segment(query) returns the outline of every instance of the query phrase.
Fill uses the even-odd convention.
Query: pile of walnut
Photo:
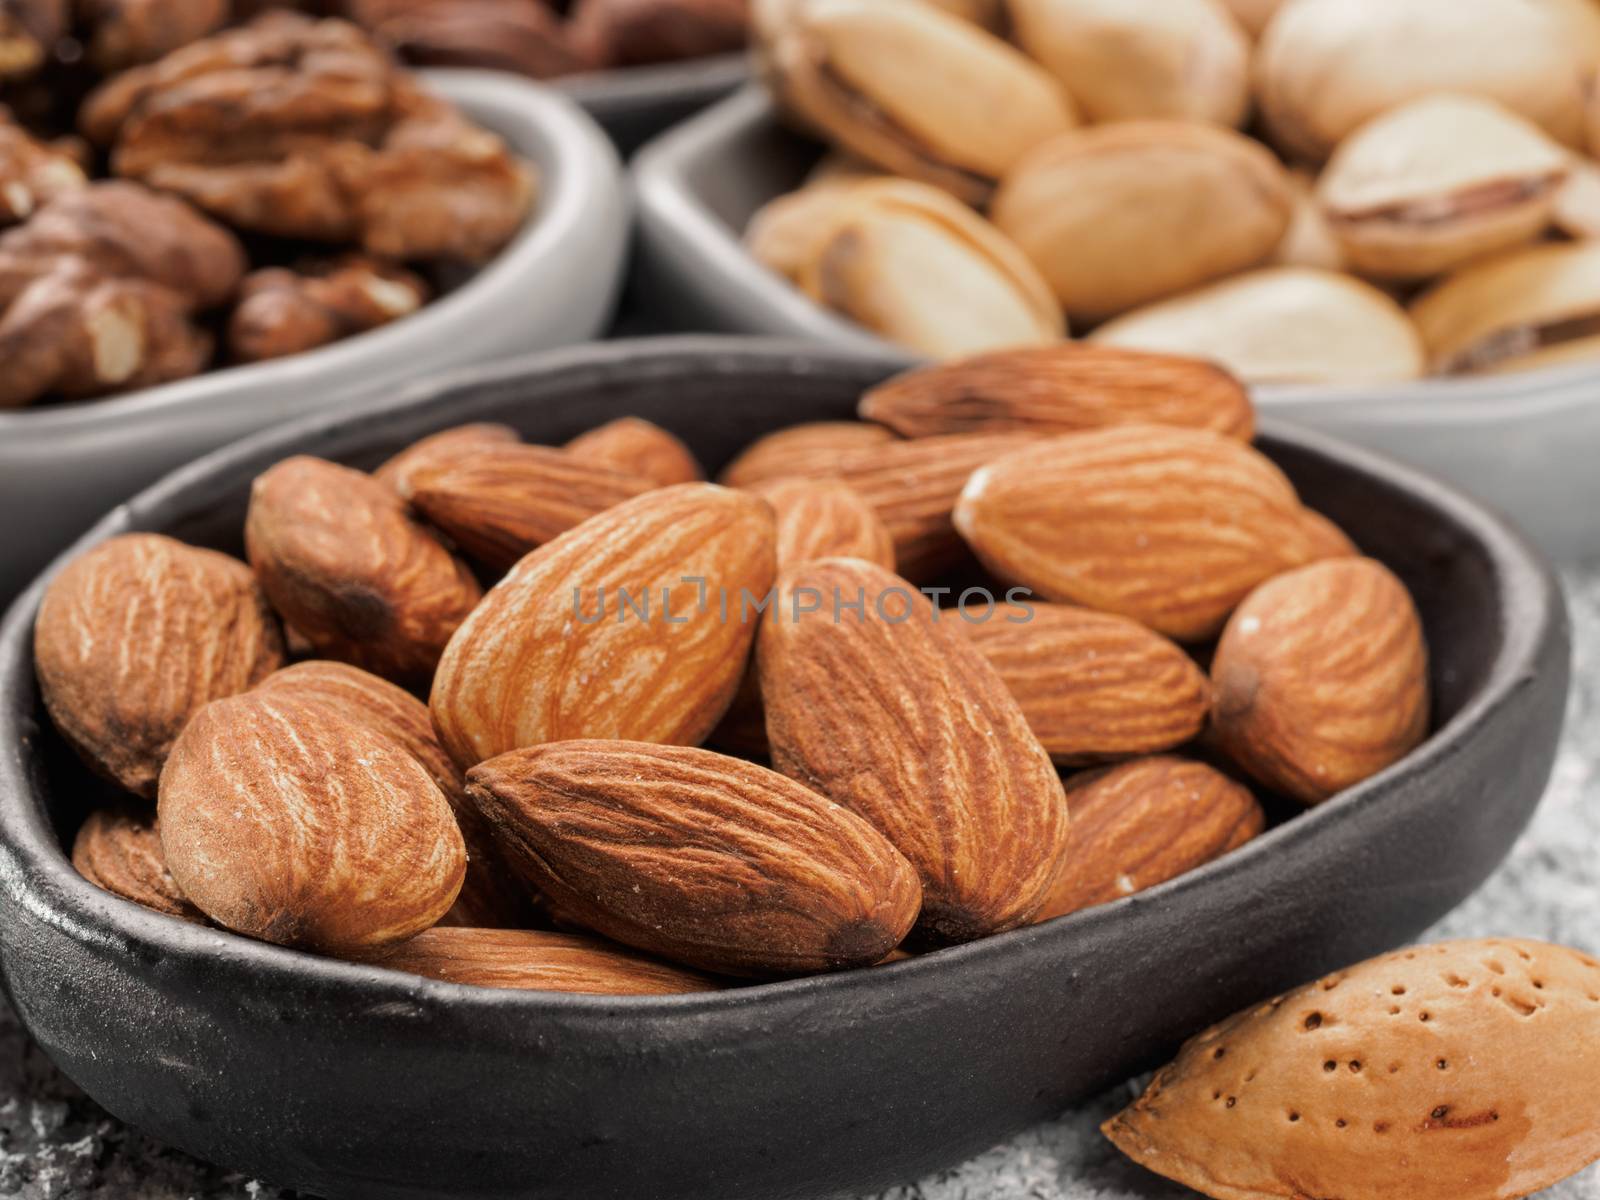
[[[248,563],[149,533],[116,537],[72,562],[48,588],[35,627],[37,678],[53,723],[92,768],[138,798],[89,818],[72,854],[84,876],[129,900],[273,942],[461,982],[574,991],[657,992],[872,965],[902,953],[966,942],[1134,894],[1244,845],[1267,823],[1249,781],[1275,795],[1314,805],[1390,766],[1424,739],[1429,713],[1427,649],[1406,587],[1300,500],[1288,479],[1250,444],[1254,413],[1239,382],[1207,363],[1064,345],[993,355],[892,378],[861,398],[862,421],[795,426],[757,440],[710,485],[687,447],[654,424],[624,417],[558,448],[525,444],[510,427],[472,424],[424,438],[370,474],[311,457],[288,458],[254,480],[244,534]],[[990,594],[921,584],[984,579]]]
[[[533,202],[533,177],[499,140],[432,95],[354,24],[279,11],[195,41],[230,15],[227,6],[100,2],[57,13],[53,4],[0,3],[0,74],[19,94],[71,37],[81,38],[93,63],[121,69],[89,91],[74,115],[79,136],[51,140],[0,114],[0,288],[0,408],[107,395],[194,376],[216,362],[254,362],[309,350],[414,313],[432,297],[430,285],[403,264],[478,263],[495,254],[520,228]],[[91,166],[103,160],[114,178],[93,180]],[[254,270],[240,234],[250,238],[250,253],[268,261]]]

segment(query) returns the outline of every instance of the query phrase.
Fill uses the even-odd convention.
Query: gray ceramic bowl
[[[1431,646],[1436,732],[1404,761],[1218,862],[1149,892],[1027,929],[885,967],[696,996],[635,999],[481,990],[329,961],[168,919],[102,893],[74,873],[61,849],[99,793],[43,717],[34,683],[30,632],[43,583],[21,597],[0,627],[0,967],[21,1019],[58,1065],[114,1114],[197,1155],[328,1198],[535,1197],[545,1200],[808,1200],[887,1187],[964,1158],[1161,1059],[1186,1035],[1245,1004],[1411,938],[1472,891],[1499,861],[1532,812],[1548,777],[1566,695],[1569,649],[1560,593],[1539,560],[1498,520],[1448,488],[1367,452],[1269,422],[1262,444],[1302,490],[1413,589]],[[795,422],[849,417],[860,392],[892,369],[881,360],[746,340],[686,339],[601,345],[449,377],[358,413],[318,417],[217,452],[118,507],[73,552],[127,530],[158,530],[237,553],[250,479],[283,456],[306,451],[368,468],[419,436],[462,421],[507,420],[536,442],[559,443],[606,419],[636,413],[681,435],[713,471],[754,437]]]
[[[652,137],[738,89],[749,76],[746,54],[731,53],[694,60],[582,74],[555,80],[552,85],[573,98],[601,125],[624,153],[632,151]]]
[[[280,361],[227,369],[119,398],[0,413],[0,563],[0,603],[9,598],[40,570],[51,556],[115,502],[196,455],[278,422],[328,408],[352,394],[392,390],[434,370],[589,340],[601,331],[609,318],[625,262],[628,234],[627,199],[616,154],[595,124],[564,96],[517,79],[488,72],[443,71],[427,73],[433,83],[539,167],[543,187],[539,207],[523,233],[489,265],[447,296],[407,320],[336,345]]]
[[[1569,367],[1482,380],[1422,382],[1361,389],[1258,388],[1261,409],[1396,455],[1460,485],[1513,517],[1551,553],[1568,559],[1600,554],[1600,475],[1591,462],[1600,444],[1600,367]],[[898,353],[872,335],[820,308],[751,258],[738,240],[751,215],[766,201],[796,186],[820,153],[818,145],[781,127],[763,91],[751,87],[667,133],[638,153],[632,169],[639,221],[638,295],[646,311],[676,320],[675,327],[808,338],[832,345]]]

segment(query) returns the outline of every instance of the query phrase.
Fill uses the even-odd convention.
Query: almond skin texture
[[[465,778],[438,741],[427,706],[404,689],[347,664],[311,660],[276,671],[257,688],[257,692],[279,695],[307,704],[319,705],[339,717],[356,722],[401,745],[421,764],[450,803],[470,859],[461,892],[443,922],[476,926],[519,928],[531,923],[535,915],[526,889],[507,870],[491,834],[475,807],[467,800]]]
[[[447,429],[422,439],[388,460],[374,471],[374,478],[392,488],[405,499],[411,499],[413,475],[422,468],[469,457],[483,445],[520,443],[520,434],[509,426],[496,423],[475,423]]]
[[[508,753],[471,769],[468,788],[513,861],[565,916],[618,942],[714,973],[766,977],[866,966],[880,961],[904,938],[916,918],[921,894],[910,864],[869,823],[772,771],[702,749],[584,739]]]
[[[843,480],[787,478],[760,485],[753,490],[772,505],[776,516],[776,552],[779,568],[827,557],[854,557],[891,569],[895,566],[893,539],[873,508]]]
[[[1058,774],[1001,680],[958,627],[960,618],[938,611],[903,578],[859,560],[833,559],[793,567],[781,574],[777,601],[763,621],[757,656],[774,767],[868,819],[911,861],[922,881],[924,897],[918,944],[950,944],[969,941],[1024,924],[1035,914],[1055,879],[1068,839],[1068,812]],[[865,615],[841,607],[865,596]],[[835,621],[834,596],[842,602]]]
[[[1427,732],[1430,704],[1427,652],[1419,616],[1404,585],[1383,565],[1366,557],[1324,561],[1278,577],[1256,589],[1230,618],[1213,658],[1212,673],[1216,696],[1213,724],[1217,744],[1254,778],[1275,790],[1313,806],[1391,765],[1420,744]]]
[[[497,988],[613,995],[664,995],[718,990],[721,985],[705,976],[648,958],[593,937],[541,931],[455,927],[430,929],[370,960],[375,965],[451,983]]]
[[[1041,921],[1125,897],[1182,875],[1249,842],[1265,829],[1265,813],[1249,790],[1206,764],[1172,756],[1156,756],[1080,774],[1067,781],[1066,791],[1073,822],[1065,868],[1037,918]]]
[[[373,949],[405,939],[435,924],[453,904],[465,874],[466,852],[447,801],[425,769],[401,745],[326,709],[278,694],[257,692],[214,702],[197,714],[177,742],[162,775],[158,825],[170,870],[185,895],[214,921],[234,931],[279,944],[337,954]]]
[[[831,472],[842,455],[888,443],[896,439],[890,431],[880,426],[850,421],[805,423],[774,432],[753,442],[723,470],[718,481],[729,487],[750,487],[763,482],[791,476],[812,477]]]
[[[1302,523],[1310,539],[1313,558],[1318,561],[1335,558],[1352,557],[1361,557],[1361,551],[1343,530],[1328,518],[1308,508],[1303,510]]]
[[[1210,680],[1179,646],[1127,618],[1039,602],[997,606],[987,621],[960,623],[1019,704],[1033,732],[1059,765],[1079,765],[1110,761],[1178,747],[1196,737],[1203,729],[1211,704]]]
[[[467,766],[520,747],[586,736],[678,744],[699,744],[725,712],[743,672],[757,622],[756,610],[742,608],[741,590],[759,602],[770,589],[775,569],[772,509],[756,496],[706,484],[687,484],[648,493],[596,516],[524,558],[464,623],[440,662],[429,706],[442,742],[457,763]],[[618,589],[626,589],[631,602],[624,608]]]
[[[984,565],[1003,581],[1028,587],[1039,596],[1130,617],[1167,636],[1188,642],[1213,636],[1249,590],[1271,576],[1309,561],[1314,549],[1293,485],[1256,450],[1214,433],[1157,426],[1125,426],[1052,439],[999,460],[972,476],[956,507],[955,524]]]
[[[245,530],[247,555],[273,607],[324,657],[348,662],[407,686],[426,682],[450,636],[482,596],[471,571],[408,514],[396,493],[365,474],[323,460],[302,456],[284,460],[254,480]]]
[[[1102,1126],[1107,1137],[1141,1165],[1219,1200],[1336,1197],[1343,1200],[1510,1200],[1540,1191],[1600,1157],[1600,963],[1576,951],[1539,943],[1508,940],[1448,943],[1396,953],[1356,966],[1233,1018],[1191,1040],[1137,1102]]]
[[[74,841],[71,857],[74,868],[90,882],[104,890],[158,912],[203,924],[206,916],[187,900],[168,869],[152,812],[135,810],[131,805],[98,810],[89,815]]]
[[[510,568],[527,553],[592,516],[652,489],[651,481],[583,462],[549,446],[504,445],[480,446],[470,455],[432,463],[412,473],[411,504],[426,520],[445,532],[466,554],[500,572]]]
[[[149,533],[118,536],[76,558],[49,584],[34,629],[35,663],[42,697],[56,727],[93,770],[132,792],[154,800],[161,767],[173,743],[194,712],[212,700],[244,691],[282,664],[285,649],[278,624],[248,566],[231,557]]]
[[[647,480],[660,487],[705,480],[704,471],[690,450],[676,437],[653,423],[634,417],[623,417],[578,436],[563,448],[569,456],[583,464],[601,467]]]
[[[993,352],[907,372],[865,393],[858,409],[863,419],[878,422],[907,438],[978,432],[1026,432],[1057,435],[1132,422],[1205,429],[1247,442],[1254,436],[1254,410],[1245,387],[1226,370],[1201,360],[1074,343]]]

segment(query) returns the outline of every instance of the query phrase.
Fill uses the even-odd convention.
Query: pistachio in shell
[[[988,29],[997,29],[1001,24],[1004,0],[921,0],[923,2]]]
[[[1259,270],[1132,312],[1097,329],[1089,340],[1102,344],[1161,352],[1207,356],[1251,383],[1366,384],[1415,379],[1424,372],[1422,343],[1406,314],[1387,294],[1351,276],[1308,268],[1275,267]]]
[[[1223,0],[1225,5],[1246,32],[1252,37],[1257,38],[1262,34],[1277,11],[1283,5],[1283,0]]]
[[[1567,177],[1557,190],[1552,218],[1557,229],[1575,239],[1600,238],[1600,164],[1586,157],[1574,155],[1570,159]]]
[[[1071,318],[1102,319],[1193,286],[1252,267],[1270,256],[1289,226],[1294,200],[1283,168],[1263,146],[1231,130],[1182,121],[1129,121],[1068,133],[1039,146],[1008,173],[990,212],[995,223],[1034,262]]]
[[[1535,245],[1514,250],[1465,267],[1414,301],[1411,311],[1435,371],[1441,374],[1498,373],[1600,359],[1600,241]]]
[[[1381,279],[1414,280],[1432,277],[1484,254],[1531,241],[1550,225],[1559,187],[1569,172],[1569,154],[1534,124],[1490,99],[1464,94],[1438,94],[1408,102],[1361,127],[1340,146],[1321,177],[1317,195],[1351,269]]]
[[[1369,120],[1409,100],[1440,91],[1467,92],[1492,98],[1536,123],[1563,144],[1579,145],[1583,136],[1585,98],[1600,59],[1600,29],[1567,0],[1286,0],[1264,31],[1255,61],[1257,98],[1272,139],[1288,153],[1322,162],[1344,138]]]
[[[1297,168],[1288,172],[1294,207],[1289,227],[1272,256],[1271,265],[1310,267],[1333,271],[1345,270],[1344,255],[1340,243],[1315,195],[1316,180],[1307,170]]]
[[[978,26],[922,0],[757,0],[754,12],[758,57],[780,104],[793,117],[867,161],[894,174],[932,183],[973,204],[986,203],[1000,175],[1034,145],[1077,124],[1073,103],[1054,78],[1012,46]]]
[[[1023,49],[1060,79],[1088,119],[1096,123],[1144,118],[1189,119],[1236,127],[1243,121],[1250,102],[1250,40],[1220,0],[1008,0],[1014,35]]]

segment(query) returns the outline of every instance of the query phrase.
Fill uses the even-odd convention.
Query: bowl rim
[[[280,359],[211,369],[197,376],[104,398],[0,411],[0,440],[102,432],[108,427],[133,426],[154,415],[214,404],[237,403],[228,393],[241,389],[299,391],[318,384],[320,377],[402,349],[415,336],[418,321],[430,327],[469,322],[481,305],[510,297],[524,279],[550,257],[553,249],[586,223],[597,176],[596,163],[620,170],[613,152],[575,100],[555,89],[510,74],[473,69],[437,68],[417,72],[428,84],[486,126],[515,122],[538,130],[544,154],[535,204],[514,238],[459,286],[403,320],[322,347]],[[335,389],[351,395],[363,389],[357,385]],[[512,145],[513,151],[531,159],[529,150]]]
[[[817,338],[832,346],[890,354],[906,362],[923,361],[915,352],[889,342],[815,303],[747,253],[740,236],[704,204],[686,172],[691,160],[722,154],[734,138],[777,128],[805,138],[782,123],[776,103],[759,83],[753,82],[662,133],[636,155],[629,171],[645,236],[688,252],[727,290],[748,300],[761,317],[784,322],[786,330],[765,327],[774,336]],[[1509,419],[1531,417],[1593,403],[1600,364],[1562,364],[1497,375],[1445,377],[1368,384],[1255,384],[1251,389],[1259,404],[1293,418],[1296,409],[1337,411],[1343,416],[1381,425],[1460,424],[1503,425]]]
[[[723,53],[672,62],[578,72],[546,81],[549,85],[569,96],[586,109],[603,117],[614,111],[686,97],[719,96],[742,85],[750,73],[750,51],[729,51]]]
[[[316,985],[381,1001],[430,1002],[464,1013],[512,1012],[531,1018],[626,1012],[639,1018],[738,1014],[756,1006],[798,1005],[940,970],[976,970],[1033,943],[1072,939],[1080,931],[1111,924],[1135,907],[1181,901],[1188,893],[1250,870],[1285,843],[1319,834],[1326,826],[1391,799],[1389,792],[1449,759],[1532,679],[1541,649],[1566,618],[1560,590],[1546,562],[1502,519],[1455,489],[1387,457],[1290,424],[1267,420],[1261,430],[1268,440],[1321,456],[1349,471],[1378,478],[1415,496],[1481,549],[1492,570],[1500,625],[1500,643],[1478,686],[1458,711],[1401,761],[1216,861],[1144,892],[1046,922],[871,969],[748,984],[721,991],[661,996],[611,996],[483,988],[313,955],[169,917],[104,892],[77,874],[55,835],[27,761],[37,693],[32,671],[32,622],[48,580],[75,556],[102,540],[134,528],[143,513],[270,459],[304,451],[301,443],[381,424],[390,415],[437,407],[441,429],[451,423],[448,401],[461,388],[517,387],[530,379],[580,378],[602,365],[671,379],[749,364],[804,366],[810,376],[901,368],[899,359],[827,348],[785,339],[697,336],[641,339],[568,348],[441,374],[357,411],[322,413],[245,438],[178,469],[110,512],[65,551],[16,600],[0,622],[0,844],[0,897],[74,941],[150,961],[240,969],[258,992]]]

